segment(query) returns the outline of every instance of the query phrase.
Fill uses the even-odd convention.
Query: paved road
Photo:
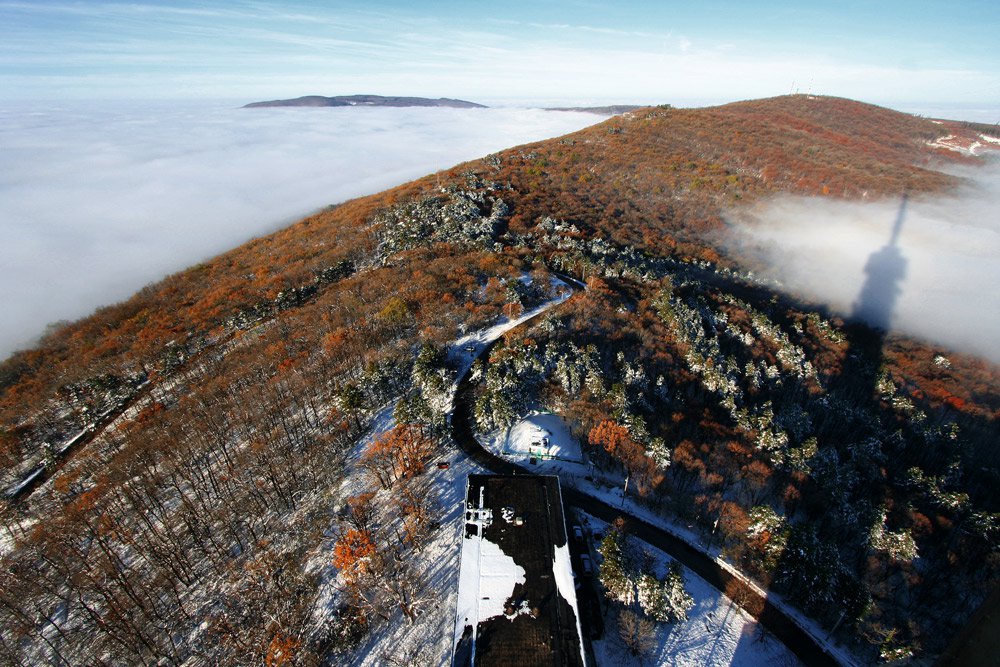
[[[793,652],[805,665],[836,666],[841,663],[828,653],[784,612],[705,554],[668,532],[573,488],[563,487],[562,494],[564,503],[610,523],[620,516],[624,519],[626,532],[660,549],[733,599]],[[493,454],[484,448],[474,436],[472,414],[474,385],[467,372],[460,380],[451,424],[454,440],[472,459],[485,468],[497,474],[536,474]],[[495,342],[482,349],[481,355],[488,356]],[[521,327],[527,325],[543,313],[522,323]],[[575,280],[570,283],[577,289],[580,284]]]

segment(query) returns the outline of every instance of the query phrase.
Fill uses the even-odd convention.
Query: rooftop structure
[[[455,667],[502,665],[532,666],[537,665],[584,666],[582,636],[558,478],[553,476],[517,475],[470,475],[467,484],[465,524],[463,537],[453,660]]]

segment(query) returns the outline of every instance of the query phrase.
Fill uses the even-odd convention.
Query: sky
[[[839,0],[835,2],[786,1],[616,2],[581,0],[517,0],[499,3],[470,0],[343,1],[193,0],[119,2],[91,0],[0,0],[0,100],[163,98],[258,100],[302,95],[363,93],[457,97],[492,104],[560,104],[593,102],[703,104],[799,92],[845,96],[909,111],[953,109],[991,123],[1000,120],[1000,8],[996,0]]]

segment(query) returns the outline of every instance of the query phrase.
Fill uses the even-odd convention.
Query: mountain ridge
[[[592,106],[560,107],[545,107],[544,110],[549,111],[560,111],[590,113],[601,115],[619,115],[643,108],[643,105],[620,104],[612,104],[614,105]]]
[[[296,98],[254,102],[246,104],[241,108],[302,107],[434,107],[459,108],[488,108],[484,105],[459,99],[445,98],[434,98],[395,96],[386,96],[366,94],[324,97],[316,95],[303,96]]]

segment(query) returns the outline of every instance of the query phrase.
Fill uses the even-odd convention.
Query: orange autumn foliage
[[[610,420],[604,420],[592,429],[587,437],[591,445],[602,447],[609,455],[616,456],[619,451],[625,449],[632,441],[631,437],[626,428]]]
[[[361,460],[361,465],[375,476],[384,488],[390,488],[395,481],[415,476],[423,472],[426,460],[430,455],[433,442],[423,431],[420,426],[415,425],[401,424],[371,442],[363,454]]]
[[[335,544],[334,551],[333,565],[339,570],[346,580],[351,581],[355,580],[367,571],[370,557],[377,552],[370,533],[351,528],[347,530]]]
[[[275,635],[269,643],[265,663],[267,667],[283,667],[293,664],[297,653],[302,643],[292,637],[280,633]]]

